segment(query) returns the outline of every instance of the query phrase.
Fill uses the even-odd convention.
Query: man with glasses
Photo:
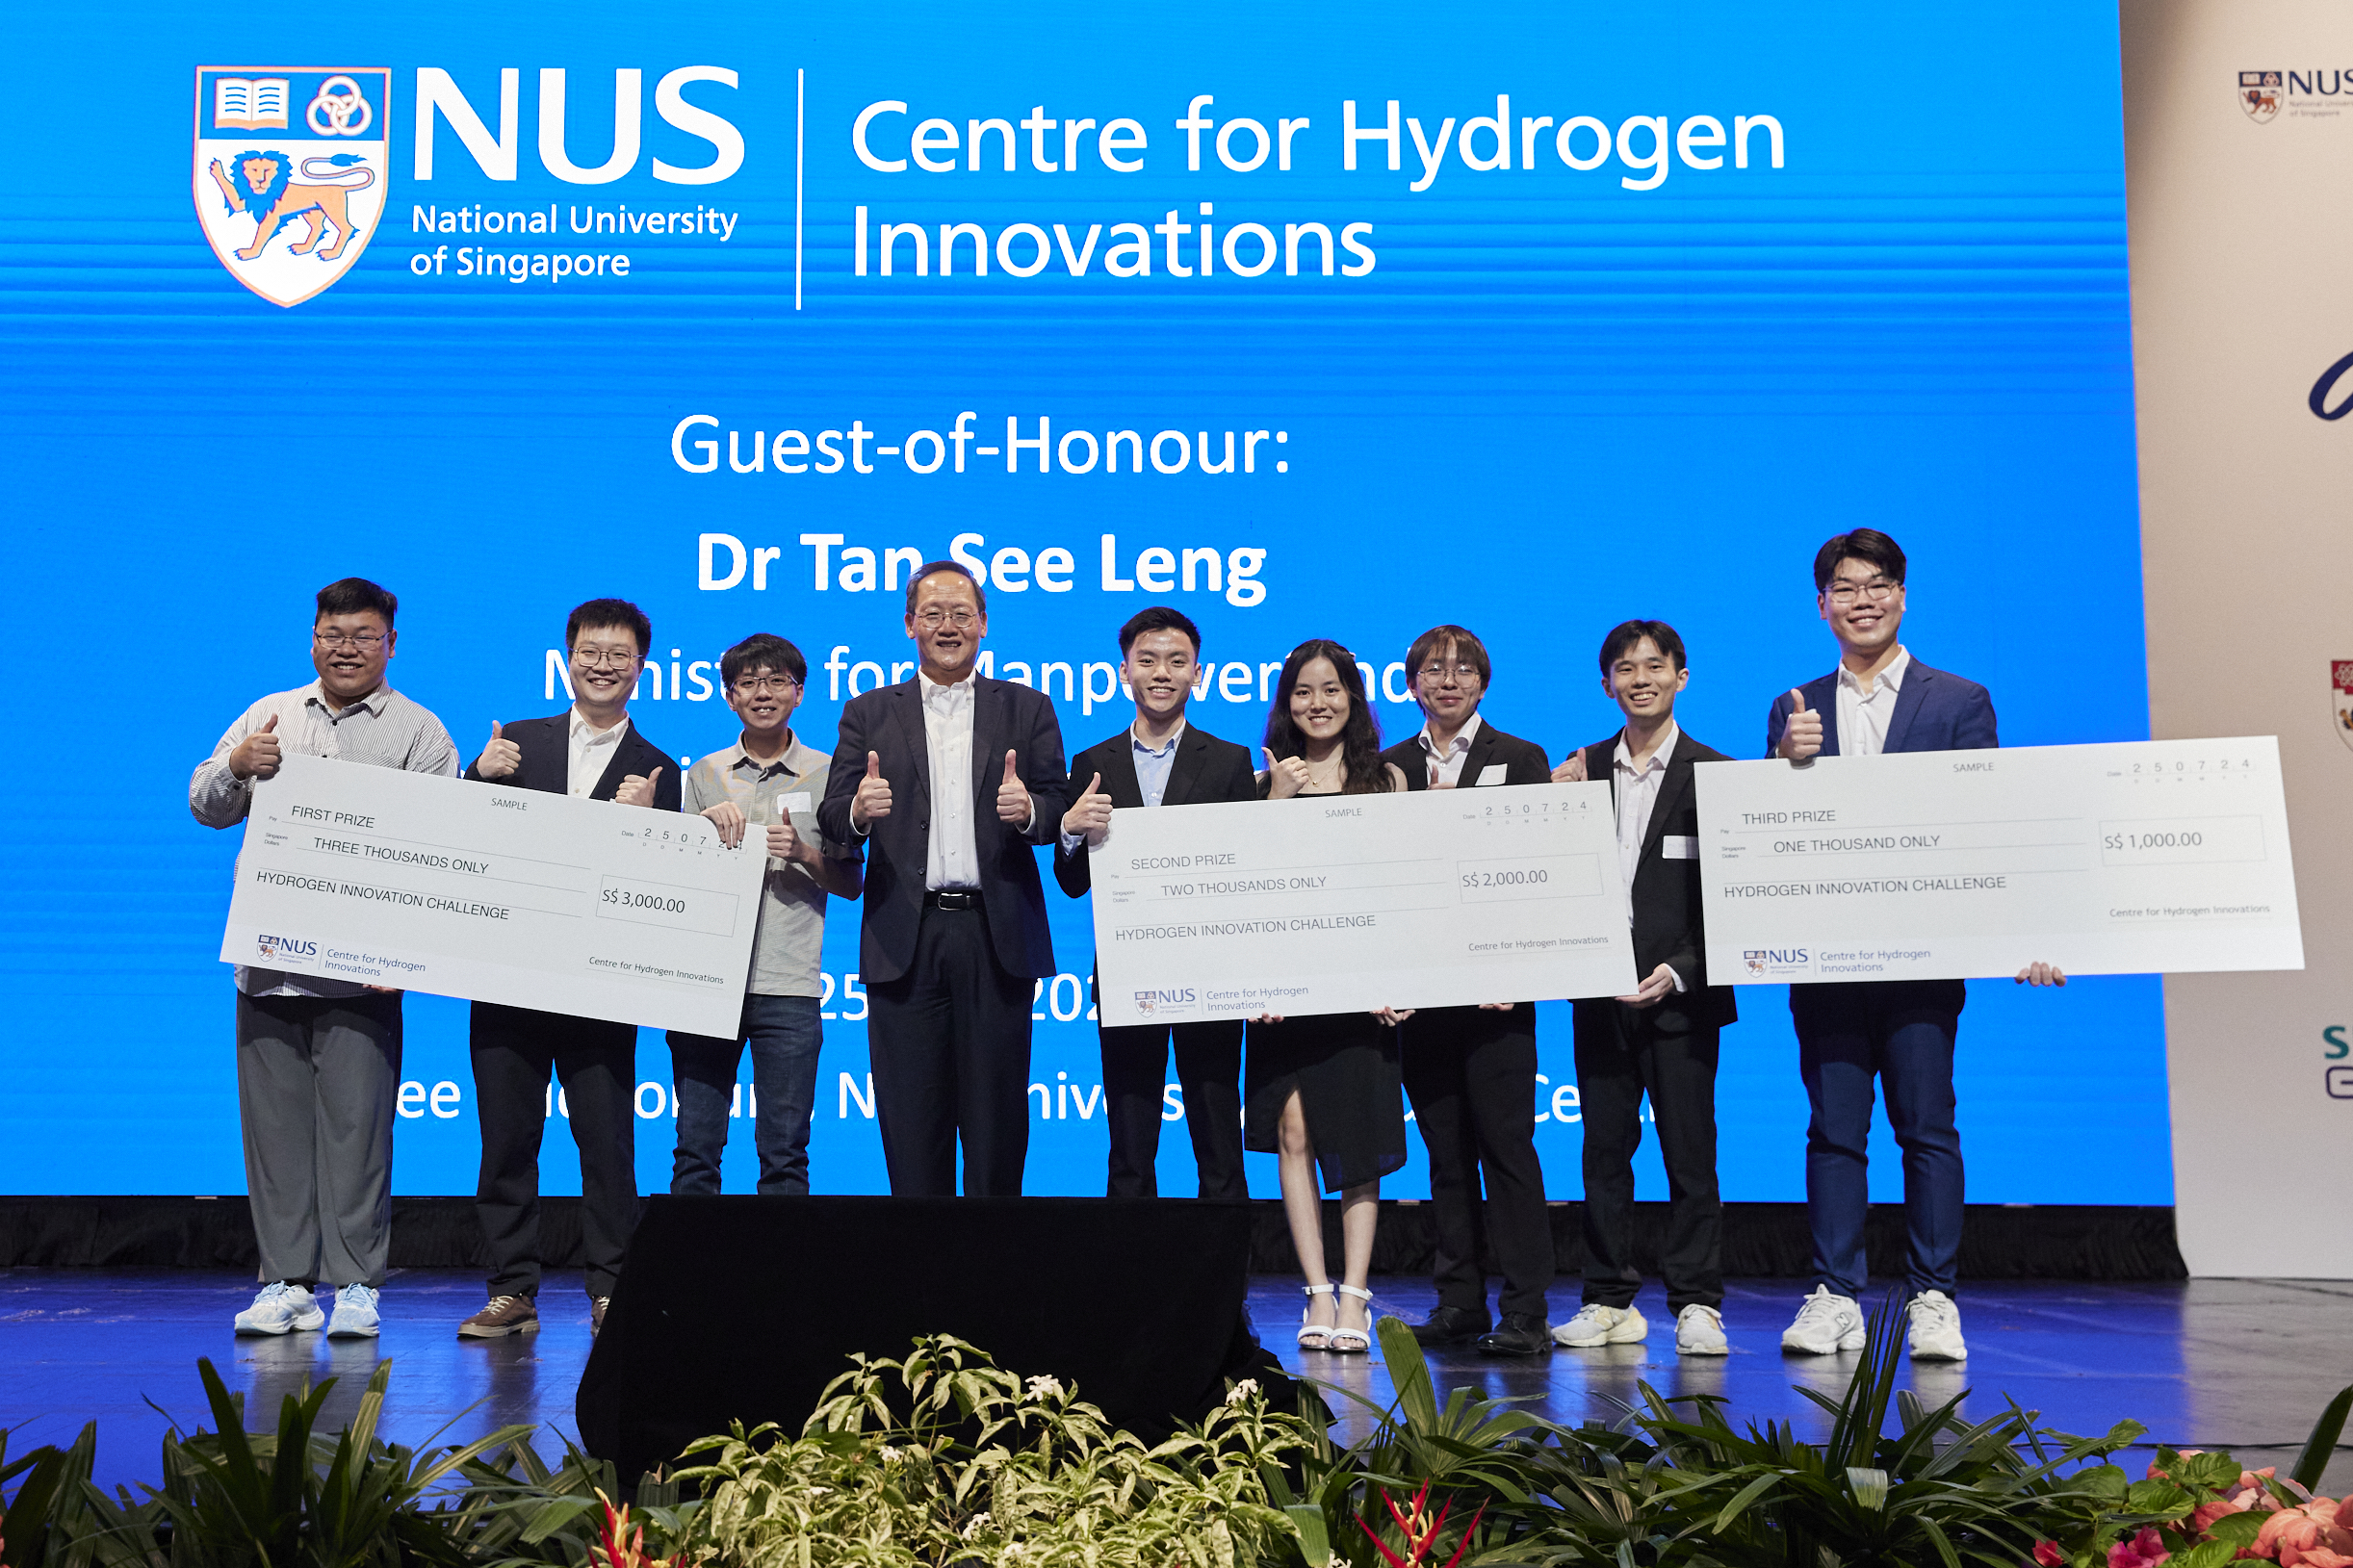
[[[401,1054],[401,993],[387,989],[242,965],[236,969],[236,1060],[244,1152],[263,1288],[234,1322],[237,1333],[276,1335],[326,1326],[331,1337],[369,1337],[379,1332],[378,1295],[388,1265],[393,1129]],[[437,717],[385,683],[386,667],[396,652],[396,596],[370,580],[349,577],[318,592],[311,653],[315,682],[260,699],[234,723],[190,780],[190,810],[207,827],[227,828],[246,820],[255,782],[274,776],[286,752],[451,777],[458,770],[456,749]],[[336,1288],[331,1323],[313,1295],[321,1282]]]
[[[685,781],[685,809],[710,818],[732,848],[751,827],[763,833],[768,857],[740,1025],[732,1040],[670,1031],[677,1136],[671,1192],[675,1195],[717,1195],[722,1190],[720,1163],[737,1100],[737,1072],[747,1045],[753,1063],[752,1116],[761,1195],[809,1195],[808,1149],[821,1044],[821,950],[828,895],[856,900],[864,883],[857,851],[825,839],[816,824],[815,803],[824,796],[830,762],[799,741],[789,724],[803,695],[807,662],[797,647],[781,637],[760,632],[728,649],[721,658],[722,696],[742,724],[737,743],[698,759]]]
[[[1423,1345],[1473,1341],[1485,1354],[1533,1356],[1551,1348],[1546,1298],[1556,1262],[1534,1129],[1538,1061],[1534,1004],[1503,1002],[1416,1011],[1402,1027],[1403,1079],[1429,1154],[1435,1248],[1433,1271],[1440,1304],[1413,1332]],[[1406,662],[1427,722],[1419,733],[1383,753],[1414,790],[1538,784],[1550,781],[1543,749],[1485,724],[1478,710],[1490,681],[1490,659],[1480,638],[1462,627],[1447,625],[1432,629],[1413,641]],[[1503,1274],[1499,1324],[1490,1326],[1482,1256],[1490,1250]]]
[[[1027,1146],[1031,1002],[1036,982],[1056,972],[1035,848],[1055,839],[1069,801],[1062,740],[1050,699],[1030,687],[979,676],[975,661],[989,624],[981,583],[960,563],[940,560],[918,568],[908,584],[904,629],[920,655],[914,679],[854,697],[844,706],[819,821],[824,837],[844,845],[871,838],[860,951],[870,1002],[868,1036],[878,1126],[893,1195],[955,1196],[960,1144],[965,1193],[974,1196],[1019,1196]]]
[[[1806,1167],[1816,1284],[1782,1341],[1784,1350],[1819,1354],[1862,1348],[1867,1330],[1857,1299],[1866,1286],[1867,1146],[1876,1080],[1883,1084],[1890,1125],[1903,1155],[1907,1245],[1906,1287],[1909,1352],[1920,1359],[1960,1360],[1968,1354],[1953,1298],[1963,1215],[1963,1167],[1955,1119],[1954,1038],[1967,989],[1960,980],[1792,985],[1790,1001],[1811,1110]],[[1819,611],[1841,649],[1837,670],[1776,697],[1768,715],[1767,754],[1801,767],[1818,758],[1997,747],[1995,712],[1985,687],[1916,661],[1897,637],[1906,605],[1905,554],[1890,536],[1868,527],[1832,537],[1820,548],[1813,566]],[[2064,986],[2064,973],[2040,961],[2018,971],[2019,984]]]
[[[550,1072],[558,1081],[581,1165],[583,1249],[592,1331],[600,1327],[635,1219],[637,1200],[634,1164],[636,1026],[478,1001],[471,1007],[470,1046],[482,1147],[476,1207],[492,1263],[488,1303],[457,1327],[460,1338],[489,1338],[536,1331],[541,1264],[538,1160],[550,1108]],[[509,786],[676,812],[683,797],[675,758],[637,733],[627,713],[651,639],[649,618],[631,602],[599,598],[575,608],[565,629],[574,707],[553,717],[492,725],[490,739],[465,777]]]

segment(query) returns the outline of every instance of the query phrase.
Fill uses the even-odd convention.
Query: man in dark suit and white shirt
[[[1967,1353],[1953,1295],[1964,1209],[1963,1165],[1955,1119],[1954,1040],[1967,990],[1960,980],[1792,985],[1791,1006],[1809,1101],[1807,1185],[1816,1284],[1782,1341],[1785,1350],[1816,1354],[1861,1348],[1866,1330],[1857,1298],[1866,1285],[1867,1145],[1875,1078],[1884,1086],[1889,1123],[1903,1155],[1907,1240],[1908,1343],[1916,1359],[1960,1360]],[[1915,660],[1898,639],[1906,602],[1906,558],[1896,541],[1876,529],[1858,529],[1824,542],[1813,565],[1819,611],[1840,646],[1838,670],[1776,697],[1768,714],[1767,754],[1802,767],[1817,758],[1998,747],[1994,709],[1985,687]],[[2064,986],[2065,974],[2039,961],[2019,970],[2017,983]]]
[[[1034,847],[1054,839],[1069,800],[1061,737],[1050,699],[1030,687],[979,676],[974,665],[989,625],[982,586],[961,563],[926,563],[909,581],[905,626],[920,655],[916,678],[852,698],[843,708],[818,825],[837,843],[870,839],[860,952],[870,1003],[868,1033],[878,1123],[894,1195],[954,1196],[959,1139],[968,1196],[1019,1196],[1028,1139],[1028,1074],[1033,982],[1056,972]]]
[[[1669,1229],[1660,1259],[1680,1354],[1727,1355],[1721,1322],[1721,1216],[1716,1160],[1715,1086],[1721,1027],[1736,1018],[1732,990],[1706,984],[1694,765],[1727,758],[1680,731],[1672,710],[1689,679],[1684,644],[1670,625],[1637,619],[1612,629],[1599,654],[1603,686],[1625,715],[1620,733],[1575,753],[1555,775],[1560,780],[1608,779],[1613,787],[1621,870],[1628,891],[1638,990],[1629,996],[1574,1002],[1575,1064],[1584,1131],[1584,1279],[1581,1311],[1553,1333],[1557,1342],[1579,1348],[1646,1339],[1648,1324],[1633,1304],[1642,1280],[1633,1259],[1634,1157],[1642,1137],[1640,1111],[1647,1092],[1669,1185]]]
[[[1089,853],[1108,841],[1112,810],[1256,799],[1251,752],[1190,725],[1186,711],[1198,667],[1200,634],[1195,623],[1175,608],[1151,605],[1133,617],[1121,629],[1122,678],[1138,709],[1132,725],[1074,758],[1069,776],[1089,781],[1063,818],[1055,863],[1056,879],[1069,896],[1083,897],[1091,888]],[[1238,1019],[1099,1028],[1110,1144],[1107,1195],[1156,1197],[1155,1159],[1160,1134],[1171,1040],[1174,1043],[1182,1113],[1193,1143],[1201,1198],[1238,1201],[1248,1198],[1240,1126],[1240,1080],[1244,1024]]]
[[[458,1326],[460,1337],[486,1338],[536,1331],[541,1265],[538,1159],[546,1123],[551,1070],[560,1084],[582,1171],[583,1252],[592,1328],[600,1328],[635,1220],[637,1200],[634,1163],[636,1026],[478,1001],[471,1008],[470,1047],[482,1145],[477,1207],[492,1264],[488,1303]],[[574,609],[565,630],[575,705],[563,714],[493,726],[491,738],[465,777],[499,784],[671,811],[681,809],[681,774],[675,758],[640,735],[627,714],[650,643],[650,620],[633,603],[601,598]]]
[[[1546,1295],[1556,1268],[1541,1171],[1533,1138],[1538,1054],[1533,1002],[1418,1009],[1401,1027],[1402,1073],[1430,1159],[1438,1307],[1412,1331],[1424,1345],[1470,1341],[1488,1355],[1536,1355],[1550,1348]],[[1427,630],[1410,645],[1406,663],[1427,721],[1420,733],[1383,754],[1404,775],[1409,791],[1545,784],[1549,766],[1542,749],[1485,723],[1478,709],[1492,676],[1488,654],[1479,638],[1463,627],[1447,625]],[[1503,1273],[1499,1325],[1488,1319],[1482,1253],[1490,1250]]]

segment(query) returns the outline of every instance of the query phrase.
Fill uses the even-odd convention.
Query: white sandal
[[[1302,1324],[1297,1333],[1297,1343],[1301,1348],[1310,1350],[1329,1350],[1331,1338],[1335,1330],[1335,1325],[1317,1324],[1308,1321],[1312,1308],[1312,1300],[1303,1311]],[[1334,1294],[1334,1286],[1331,1283],[1302,1286],[1303,1294],[1310,1297]],[[1322,1343],[1310,1343],[1308,1337],[1311,1333],[1322,1337]]]
[[[1353,1354],[1369,1352],[1371,1342],[1370,1330],[1343,1327],[1335,1325],[1328,1334],[1325,1349],[1333,1353]],[[1357,1298],[1366,1302],[1369,1320],[1372,1293],[1367,1289],[1339,1284],[1335,1287],[1339,1294]]]

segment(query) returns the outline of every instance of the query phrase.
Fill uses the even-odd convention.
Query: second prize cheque
[[[2073,974],[2300,969],[2304,963],[2276,738],[2248,737],[1819,758],[1801,766],[1779,760],[1710,763],[1696,769],[1709,977],[1722,984],[2005,977],[2039,960]]]
[[[1090,854],[1100,1020],[1111,1026],[1277,1014],[1284,1016],[1630,993],[1637,984],[1608,784],[1569,784],[1117,810],[1106,844]]]
[[[285,758],[278,775],[255,785],[220,957],[227,962],[730,1039],[737,1032],[766,860],[761,829],[748,830],[745,846],[730,851],[704,817],[296,755]],[[804,834],[815,825],[793,813]]]

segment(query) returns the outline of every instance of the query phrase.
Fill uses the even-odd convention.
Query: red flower
[[[1402,1508],[1383,1492],[1378,1493],[1403,1535],[1408,1555],[1401,1555],[1380,1540],[1372,1526],[1359,1513],[1358,1523],[1390,1568],[1421,1568],[1429,1559],[1451,1508],[1451,1501],[1440,1507],[1434,1519],[1426,1505],[1432,1483],[1425,1481],[1415,1494],[1409,1508]],[[1455,1568],[1468,1547],[1485,1508],[1483,1503],[1464,1530],[1453,1555],[1447,1558],[1442,1568]]]
[[[2032,1561],[2040,1568],[2061,1568],[2066,1561],[2066,1555],[2056,1542],[2048,1540],[2037,1540],[2032,1551]]]
[[[2165,1548],[2158,1531],[2153,1528],[2144,1527],[2133,1537],[2119,1541],[2111,1547],[2108,1555],[2108,1568],[2155,1568],[2168,1560],[2171,1555]]]

